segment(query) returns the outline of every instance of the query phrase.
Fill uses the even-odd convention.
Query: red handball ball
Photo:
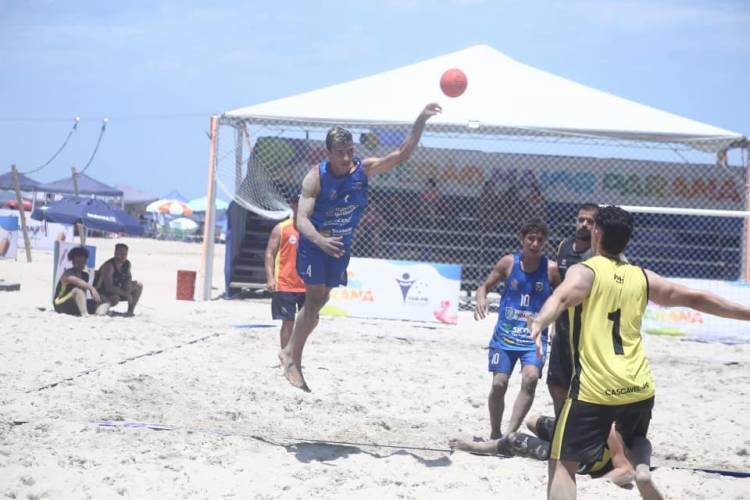
[[[440,80],[440,87],[443,93],[447,96],[453,98],[457,97],[463,94],[467,88],[468,82],[467,78],[464,72],[460,69],[452,68],[443,73]]]

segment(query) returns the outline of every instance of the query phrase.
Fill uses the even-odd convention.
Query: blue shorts
[[[340,286],[346,286],[347,282],[347,269],[350,258],[350,253],[348,250],[339,259],[328,255],[317,246],[302,237],[298,245],[296,267],[299,275],[307,285],[319,285],[323,284],[331,289]]]
[[[539,370],[539,377],[541,378],[543,366],[545,362],[545,356],[538,357],[535,350],[514,350],[494,349],[490,348],[488,355],[488,371],[495,373],[504,373],[510,375],[518,359],[521,359],[521,369],[530,364],[536,366]]]

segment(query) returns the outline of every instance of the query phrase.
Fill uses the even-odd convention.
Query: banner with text
[[[745,210],[745,168],[719,167],[715,164],[695,164],[684,161],[668,161],[545,154],[490,152],[468,149],[423,147],[416,150],[409,161],[372,179],[373,187],[404,191],[419,191],[428,179],[434,180],[437,189],[444,195],[477,196],[485,182],[490,181],[497,193],[501,195],[509,190],[522,192],[538,190],[550,202],[580,203],[593,200],[623,205],[661,206],[737,210]],[[325,144],[319,141],[274,137],[260,137],[255,147],[254,160],[278,181],[299,183],[312,164],[326,158]],[[355,145],[356,155],[362,157],[382,157],[392,151],[397,141],[386,141],[375,139]]]
[[[682,336],[692,339],[709,342],[738,343],[750,343],[750,322],[721,318],[687,308],[665,308],[649,302],[642,324],[642,331],[648,334]],[[692,288],[710,291],[728,300],[750,307],[750,283],[689,279],[670,279],[673,281]]]
[[[17,246],[17,234],[19,231],[18,219],[13,216],[6,216],[0,215],[0,259],[7,259],[12,260],[16,258]]]
[[[332,289],[329,301],[321,312],[328,315],[437,322],[447,324],[456,324],[461,276],[461,266],[456,264],[427,263],[408,261],[372,259],[352,257],[348,269],[348,286]]]

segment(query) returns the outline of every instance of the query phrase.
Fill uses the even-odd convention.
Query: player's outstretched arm
[[[372,176],[376,174],[385,172],[402,163],[409,159],[418,144],[424,129],[426,123],[429,118],[442,112],[442,108],[436,103],[431,103],[426,105],[416,120],[408,136],[398,149],[381,158],[368,158],[363,161],[363,165],[368,176]]]
[[[487,290],[491,290],[498,286],[500,281],[506,280],[511,271],[513,263],[513,255],[505,255],[498,261],[488,275],[484,283],[478,287],[475,293],[475,302],[474,317],[477,321],[486,317],[488,313],[488,307],[486,299]]]
[[[271,292],[275,291],[275,287],[276,285],[274,272],[275,268],[275,259],[280,245],[281,237],[281,222],[280,224],[275,225],[269,237],[269,238],[265,254],[266,289]]]
[[[534,318],[529,317],[528,321],[531,337],[535,341],[538,355],[542,356],[542,345],[541,332],[551,324],[566,309],[580,304],[590,293],[594,280],[594,272],[589,268],[580,264],[576,264],[567,271],[565,279],[546,301],[538,314]]]
[[[649,291],[649,299],[657,304],[667,307],[688,307],[706,313],[722,317],[750,321],[750,308],[732,302],[710,292],[694,289],[672,282],[649,270],[644,270],[648,279]]]
[[[303,180],[301,194],[299,200],[296,221],[297,228],[302,235],[320,248],[327,254],[337,258],[343,255],[343,243],[341,237],[325,237],[318,232],[310,220],[315,207],[316,198],[320,191],[320,181],[319,172],[317,167],[313,167],[308,173]]]

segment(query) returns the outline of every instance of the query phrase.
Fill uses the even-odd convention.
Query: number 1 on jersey
[[[624,355],[624,350],[621,336],[620,331],[620,324],[621,310],[617,309],[616,311],[610,312],[607,316],[609,320],[613,322],[612,331],[612,336],[614,351],[616,355]]]

